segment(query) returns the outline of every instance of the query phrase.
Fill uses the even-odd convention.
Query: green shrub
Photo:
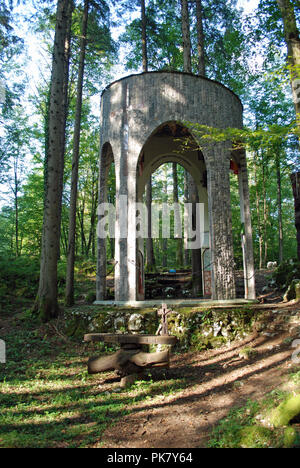
[[[274,272],[272,276],[277,286],[281,289],[286,289],[294,279],[300,278],[300,262],[295,259],[283,263],[279,265],[279,266]]]

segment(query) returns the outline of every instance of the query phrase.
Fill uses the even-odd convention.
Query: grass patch
[[[232,409],[226,418],[222,419],[217,426],[213,429],[208,445],[209,448],[283,448],[300,447],[300,432],[299,427],[288,426],[283,424],[279,427],[272,425],[268,416],[274,414],[275,411],[290,402],[289,398],[290,394],[280,389],[276,389],[268,394],[260,401],[255,401],[249,400],[244,407]],[[289,383],[299,382],[299,371],[289,377]],[[285,421],[286,425],[289,422]]]
[[[26,314],[12,320],[12,328],[5,337],[7,349],[7,364],[0,364],[0,448],[53,448],[66,447],[70,448],[99,446],[105,429],[127,413],[139,403],[145,400],[151,401],[163,395],[172,394],[187,387],[189,383],[183,378],[170,379],[162,374],[155,378],[149,374],[144,380],[138,382],[128,389],[121,389],[114,373],[102,374],[95,376],[88,375],[86,369],[87,358],[98,350],[99,354],[107,352],[95,344],[91,345],[94,350],[88,349],[78,340],[64,340],[54,332],[51,324],[39,325],[26,318]]]

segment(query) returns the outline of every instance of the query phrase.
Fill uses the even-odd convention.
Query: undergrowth
[[[291,387],[299,391],[300,375],[300,371],[292,373],[286,383],[289,387],[288,391],[280,388],[276,389],[269,393],[260,401],[254,401],[250,400],[242,407],[232,409],[225,418],[221,420],[211,433],[208,448],[300,448],[300,430],[299,425],[289,425],[282,427],[275,427],[269,423],[269,415],[283,402],[290,398],[291,394]]]
[[[89,349],[79,340],[70,340],[59,334],[60,330],[59,324],[53,323],[42,325],[32,321],[26,312],[16,316],[11,322],[11,328],[6,332],[7,364],[0,364],[0,448],[55,448],[100,447],[104,430],[133,409],[135,405],[145,400],[155,400],[183,389],[192,384],[183,378],[170,378],[164,374],[153,377],[150,373],[134,385],[128,389],[121,389],[116,373],[107,373],[96,376],[87,375],[87,358],[94,353],[100,354],[112,351],[104,349],[93,343]],[[102,383],[108,379],[108,384]]]

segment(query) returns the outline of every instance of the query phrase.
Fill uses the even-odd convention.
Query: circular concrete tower
[[[243,123],[241,102],[233,92],[218,82],[186,73],[161,71],[132,75],[112,83],[103,91],[101,103],[101,135],[99,193],[99,208],[107,201],[106,184],[110,165],[114,161],[116,180],[115,226],[115,301],[129,301],[144,300],[144,256],[143,241],[137,233],[139,211],[136,204],[141,201],[145,186],[151,175],[164,162],[178,162],[192,175],[198,190],[199,202],[203,208],[202,212],[201,239],[202,261],[198,269],[202,271],[205,295],[215,300],[230,300],[236,297],[235,285],[230,194],[230,170],[233,166],[239,178],[241,205],[242,241],[244,257],[245,283],[245,298],[255,299],[254,271],[248,181],[245,151],[232,151],[230,142],[212,142],[202,141],[192,124],[198,124],[219,129],[232,128],[242,128]],[[106,299],[106,239],[98,235],[97,302]],[[104,211],[97,211],[102,220]],[[184,149],[181,142],[189,142]]]

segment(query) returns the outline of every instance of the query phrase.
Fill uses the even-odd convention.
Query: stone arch
[[[186,124],[176,120],[170,120],[159,124],[153,128],[149,128],[145,138],[145,142],[140,150],[137,162],[137,176],[139,174],[141,167],[145,170],[145,173],[150,175],[154,170],[146,166],[151,165],[157,165],[158,168],[161,163],[175,161],[182,165],[189,172],[193,171],[200,176],[199,167],[199,161],[202,161],[207,168],[209,161],[202,150],[201,152],[197,140],[192,133]],[[168,141],[165,148],[157,150],[151,156],[151,161],[143,161],[144,154],[152,139],[163,132],[167,133],[169,128],[170,130],[169,137],[177,140],[171,149]],[[188,152],[181,149],[181,152],[178,140],[181,136],[191,137],[192,141],[192,144]],[[187,153],[190,153],[189,158]]]
[[[138,202],[141,202],[145,187],[150,177],[161,165],[171,162],[176,162],[184,168],[194,181],[195,187],[195,202],[203,203],[204,209],[204,222],[205,226],[201,228],[207,233],[205,239],[209,239],[209,216],[207,186],[207,169],[204,156],[195,139],[186,125],[180,122],[170,120],[160,124],[152,131],[141,149],[137,163],[137,193],[136,197]],[[202,275],[203,266],[201,253],[202,249],[197,249],[197,252],[193,252],[193,280],[197,276],[200,283],[196,294],[198,297],[203,282]],[[142,255],[143,249],[143,239],[137,238],[137,258]],[[144,280],[144,273],[140,271],[140,263],[137,262],[138,276]],[[137,293],[138,299],[143,299],[138,289]],[[208,283],[212,284],[210,277]],[[208,291],[209,297],[212,291]],[[206,246],[206,250],[210,247]]]

